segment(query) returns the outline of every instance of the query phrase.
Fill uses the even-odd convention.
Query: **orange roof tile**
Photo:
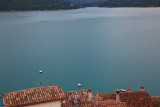
[[[76,91],[71,91],[65,92],[64,91],[65,95],[69,98],[65,100],[67,101],[73,101],[75,99],[81,99],[81,101],[88,101],[88,90],[80,90]],[[93,93],[91,90],[92,96],[93,97],[94,97]]]
[[[72,103],[74,102],[68,102],[62,103],[61,107],[96,107],[94,103],[92,101],[88,102],[90,101],[81,101],[77,104]]]
[[[153,102],[153,106],[156,107],[160,107],[160,96],[151,96]]]
[[[153,102],[160,102],[160,96],[151,96]]]
[[[137,107],[137,106],[140,107],[152,107],[152,101],[151,97],[147,91],[135,91],[131,92],[128,92],[120,93],[120,98],[122,102],[127,102],[125,103],[129,106],[133,105]]]
[[[31,104],[44,102],[49,101],[60,99],[66,98],[66,97],[61,87],[60,86],[60,85],[56,86],[51,86],[41,87],[37,87],[29,89],[13,92],[5,93],[4,92],[3,96],[5,104],[6,107],[18,106],[23,105],[27,105]]]
[[[90,88],[90,90],[83,90],[74,91],[64,92],[67,97],[68,98],[64,100],[66,101],[62,103],[62,107],[94,107],[94,104],[95,106],[93,99],[94,101],[94,97],[93,92]],[[89,91],[92,93],[92,100],[90,101],[88,101],[88,95]],[[74,103],[74,100],[76,100],[76,103]]]
[[[96,105],[96,107],[128,107],[126,103],[125,102],[121,102],[117,103],[116,101],[111,102],[113,101],[105,101],[101,102],[98,102]]]
[[[151,97],[148,93],[147,91],[132,91],[130,92],[121,92],[120,95],[120,100],[121,102],[125,102],[127,105],[127,106],[142,107],[151,107],[152,105],[152,101]],[[116,100],[116,95],[115,93],[111,93],[109,94],[99,94],[99,96],[98,100],[101,101],[110,100],[108,99],[112,100]]]

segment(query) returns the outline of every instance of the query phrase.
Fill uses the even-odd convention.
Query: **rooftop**
[[[24,90],[13,92],[5,93],[3,94],[4,102],[6,107],[18,106],[22,105],[26,105],[38,103],[50,101],[60,99],[66,98],[66,97],[60,85],[56,86],[53,86],[39,87],[32,88]]]
[[[83,107],[94,107],[94,95],[92,90],[90,89],[86,90],[71,91],[65,92],[65,95],[67,96],[67,100],[66,98],[63,104],[62,102],[62,107],[71,107],[69,106],[80,107],[78,106]],[[88,98],[90,92],[91,96],[90,97],[91,97],[91,101],[89,101],[89,96]]]
[[[106,101],[99,101],[95,104],[98,105],[95,107],[128,107],[126,103],[124,102],[117,102],[114,100],[110,100]]]
[[[122,92],[119,94],[120,98],[120,102],[122,102],[126,103],[127,106],[131,106],[146,107],[151,107],[152,105],[152,101],[151,97],[148,93],[147,91],[132,91],[128,92]],[[104,101],[106,102],[110,100],[114,100],[112,101],[116,100],[116,93],[111,93],[107,94],[99,94],[99,97],[97,99],[98,101],[96,102],[100,102]]]
[[[146,91],[144,91],[144,87],[142,87],[141,86],[140,91],[131,91],[131,89],[129,87],[126,92],[121,92],[115,88],[114,93],[99,94],[97,91],[94,98],[94,96],[93,92],[90,88],[87,90],[83,90],[73,91],[63,92],[63,91],[60,85],[57,86],[54,86],[38,87],[28,89],[14,92],[4,93],[3,96],[5,107],[22,106],[33,104],[41,103],[45,102],[60,101],[61,103],[61,107],[153,107],[153,105],[159,105],[156,107],[160,107],[160,96],[150,96],[148,92]]]
[[[151,96],[153,102],[160,102],[160,96]]]
[[[88,101],[88,90],[79,90],[75,91],[72,91],[64,92],[68,99],[65,100],[67,101],[73,101],[75,99],[81,99],[81,101]],[[93,98],[93,94],[94,95],[92,91],[91,90],[92,96]]]

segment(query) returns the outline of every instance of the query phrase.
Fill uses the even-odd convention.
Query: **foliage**
[[[160,5],[160,0],[67,0],[65,1],[69,1],[73,3],[78,4],[85,7],[90,7],[94,6],[103,7],[159,7]]]
[[[71,5],[71,3],[61,0],[0,0],[0,10],[8,11],[9,10],[50,10],[65,9],[73,9],[78,8],[77,6],[73,5]]]
[[[103,2],[104,1],[108,1],[106,0],[65,0],[71,2],[72,3],[80,5],[83,4],[89,5],[95,3]]]
[[[153,7],[160,6],[160,2],[157,0],[110,0],[106,1],[102,3],[98,4],[98,6],[103,7]]]

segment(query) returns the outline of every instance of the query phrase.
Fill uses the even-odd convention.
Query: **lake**
[[[20,90],[35,87],[40,87],[39,82],[42,82],[42,86],[51,85],[61,85],[62,89],[65,91],[79,90],[91,88],[94,92],[98,91],[101,93],[112,93],[116,89],[122,89],[131,88],[132,91],[139,90],[139,86],[144,86],[145,90],[149,92],[151,95],[156,96],[160,95],[160,40],[160,8],[100,8],[92,7],[90,8],[72,10],[50,11],[28,11],[6,12],[0,12],[0,94],[7,92]],[[83,87],[77,87],[77,83],[81,83]],[[37,71],[43,70],[42,75]]]

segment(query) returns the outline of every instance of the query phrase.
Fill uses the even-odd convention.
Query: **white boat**
[[[81,87],[81,84],[79,83],[76,85],[79,87]]]
[[[126,92],[126,90],[124,89],[120,89],[120,92]]]
[[[44,71],[40,70],[39,73],[42,73]]]

